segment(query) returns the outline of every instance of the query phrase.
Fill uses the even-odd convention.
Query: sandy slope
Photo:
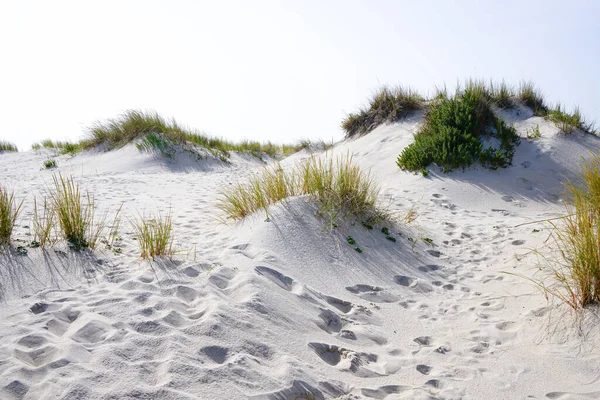
[[[526,281],[501,271],[534,275],[539,258],[530,250],[550,251],[545,224],[517,225],[558,215],[561,211],[561,180],[576,173],[580,158],[599,145],[597,138],[581,134],[560,137],[553,126],[524,109],[503,115],[524,135],[526,129],[539,124],[544,138],[521,143],[511,169],[494,171],[480,169],[421,177],[400,171],[394,163],[399,151],[411,141],[421,116],[390,126],[384,126],[361,138],[336,145],[335,154],[354,154],[355,161],[371,170],[382,185],[382,200],[401,220],[413,206],[420,215],[410,226],[400,223],[391,229],[398,242],[387,241],[379,230],[368,231],[354,220],[331,231],[315,214],[315,206],[299,198],[241,222],[220,224],[215,206],[219,191],[228,185],[260,171],[263,163],[250,157],[234,156],[230,165],[216,160],[161,160],[128,147],[112,152],[58,158],[60,172],[73,175],[97,197],[100,208],[123,206],[123,215],[172,207],[180,255],[151,265],[141,261],[130,227],[123,222],[121,255],[102,250],[93,256],[30,249],[28,256],[4,255],[0,260],[0,288],[4,302],[0,307],[0,398],[121,399],[145,398],[176,399],[296,398],[451,399],[600,399],[600,357],[597,319],[593,312],[577,323],[564,307],[553,307]],[[1,182],[27,196],[27,211],[17,235],[27,241],[32,196],[41,192],[51,179],[52,171],[40,170],[45,151],[0,155]],[[282,162],[290,166],[309,156],[304,150]],[[364,251],[359,255],[345,241],[350,234]]]

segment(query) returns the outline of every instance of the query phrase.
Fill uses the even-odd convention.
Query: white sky
[[[303,138],[340,139],[343,135],[339,125],[346,113],[354,111],[380,83],[405,84],[425,92],[445,83],[452,88],[457,80],[470,77],[514,81],[533,79],[547,95],[550,102],[560,101],[569,108],[577,104],[588,118],[600,121],[600,22],[600,1],[348,1],[224,1],[127,1],[54,1],[0,0],[0,138],[14,142],[23,150],[42,138],[79,139],[94,120],[113,117],[127,109],[153,109],[166,117],[175,117],[179,122],[215,135],[235,140],[244,138],[288,142]]]

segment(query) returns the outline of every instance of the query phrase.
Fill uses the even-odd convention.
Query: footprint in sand
[[[398,301],[399,299],[398,297],[390,293],[387,293],[383,288],[375,286],[363,284],[357,284],[357,285],[346,287],[346,291],[347,290],[352,293],[365,300],[375,303],[381,302],[382,303],[390,303]]]

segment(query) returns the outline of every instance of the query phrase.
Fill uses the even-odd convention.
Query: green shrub
[[[20,213],[22,205],[22,201],[18,203],[14,196],[14,192],[9,193],[7,189],[0,185],[0,246],[10,245],[12,233],[18,217]]]
[[[514,128],[506,126],[503,121],[497,118],[490,107],[491,95],[484,85],[478,82],[469,81],[464,90],[459,90],[454,97],[441,99],[431,106],[425,118],[424,124],[415,136],[415,141],[404,149],[397,159],[397,165],[402,169],[414,171],[423,170],[434,162],[445,172],[469,166],[477,161],[489,168],[505,167],[511,164],[515,146],[520,141]],[[500,148],[484,147],[481,138],[491,135],[500,140]]]
[[[18,150],[17,146],[12,143],[5,141],[0,140],[0,152],[18,152]]]

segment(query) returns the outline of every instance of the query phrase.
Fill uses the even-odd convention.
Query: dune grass
[[[16,145],[10,142],[6,141],[0,140],[0,152],[18,152],[18,149]]]
[[[595,133],[595,128],[593,123],[588,123],[582,115],[578,107],[576,107],[570,114],[565,110],[559,102],[556,107],[547,111],[546,118],[555,123],[556,126],[565,134],[569,134],[573,132],[577,129],[579,129],[584,132],[591,133]]]
[[[0,246],[6,246],[11,244],[11,238],[16,221],[21,211],[23,201],[19,202],[15,199],[14,192],[10,192],[5,187],[0,185]]]
[[[482,80],[469,79],[463,84],[458,84],[454,95],[450,95],[446,87],[436,87],[432,97],[426,99],[414,91],[400,87],[391,88],[386,85],[376,91],[369,101],[369,106],[361,109],[356,113],[351,113],[341,122],[347,138],[367,133],[371,131],[381,124],[397,121],[416,110],[422,109],[429,110],[445,100],[457,97],[462,92],[477,92],[478,97],[485,100],[489,106],[495,106],[501,109],[512,109],[520,103],[530,108],[536,116],[545,117],[552,121],[565,133],[571,133],[576,129],[595,134],[595,127],[593,123],[586,122],[577,107],[569,114],[558,104],[554,107],[550,107],[546,102],[542,91],[530,81],[523,81],[515,88],[504,81],[497,83],[492,81],[486,82]]]
[[[516,94],[517,99],[522,102],[525,106],[529,107],[534,113],[534,115],[541,116],[545,116],[548,112],[549,109],[545,102],[544,96],[540,89],[531,81],[522,81],[519,85]]]
[[[39,142],[32,144],[32,150],[39,150],[43,148],[48,149],[54,149],[58,150],[60,154],[66,154],[75,155],[89,146],[87,141],[74,142],[64,141],[54,141],[50,139],[46,139]]]
[[[108,210],[104,215],[98,216],[96,214],[94,197],[88,191],[84,194],[80,191],[79,184],[75,182],[72,177],[65,178],[60,174],[53,176],[54,186],[54,190],[50,193],[53,212],[54,212],[63,237],[68,243],[70,248],[76,251],[80,251],[88,248],[95,249],[98,242],[106,226],[106,219],[108,215]]]
[[[570,181],[565,184],[570,200],[566,206],[566,216],[550,223],[553,229],[553,236],[558,247],[558,252],[545,258],[541,270],[543,276],[530,278],[523,275],[506,272],[526,279],[532,282],[545,294],[547,298],[554,297],[578,312],[588,306],[600,304],[600,154],[593,154],[590,159],[581,164],[581,182],[575,183]]]
[[[136,236],[140,249],[142,258],[154,260],[157,256],[169,256],[174,254],[173,245],[172,225],[173,221],[170,211],[166,216],[159,213],[150,217],[145,217],[141,216],[137,219],[130,221]]]
[[[369,101],[369,107],[361,109],[358,113],[350,113],[342,123],[342,127],[346,133],[347,137],[368,133],[379,125],[385,123],[395,122],[412,112],[423,108],[424,104],[424,98],[418,93],[412,89],[399,86],[393,87],[383,86],[374,93]]]
[[[387,218],[386,214],[377,204],[379,189],[368,172],[363,171],[353,161],[350,155],[334,159],[330,157],[320,158],[314,156],[298,167],[287,171],[278,165],[266,168],[261,174],[252,177],[245,184],[239,184],[224,192],[219,203],[219,208],[223,211],[227,218],[236,219],[241,219],[261,209],[267,210],[268,206],[295,196],[307,196],[319,204],[319,213],[333,221],[351,215],[362,218],[373,223],[377,223]]]
[[[430,105],[422,126],[415,136],[415,141],[404,149],[398,157],[397,164],[402,170],[423,171],[432,164],[436,164],[445,172],[470,166],[478,160],[483,166],[493,169],[510,166],[515,147],[519,142],[519,138],[514,128],[507,126],[501,119],[496,117],[491,106],[495,96],[484,83],[479,81],[468,81],[463,89],[459,87],[453,97],[440,98]],[[484,147],[482,138],[493,137],[499,141],[498,149],[492,146]]]
[[[55,159],[49,159],[44,161],[43,165],[45,169],[50,169],[55,168],[57,167],[57,163]]]
[[[269,142],[264,143],[246,140],[237,143],[218,138],[209,136],[199,131],[182,126],[174,119],[165,119],[154,111],[128,110],[116,118],[96,122],[89,128],[86,143],[81,143],[81,147],[85,149],[105,143],[109,149],[120,147],[142,138],[139,149],[149,151],[157,151],[162,154],[173,154],[168,150],[177,144],[189,150],[186,145],[192,144],[213,152],[222,158],[228,158],[230,151],[246,152],[254,155],[265,154],[273,157],[284,154],[283,147]],[[293,146],[287,145],[288,149]]]

